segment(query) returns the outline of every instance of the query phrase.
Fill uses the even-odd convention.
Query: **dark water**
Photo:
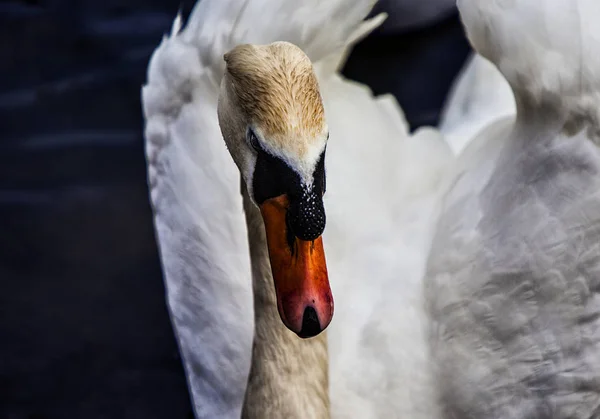
[[[131,418],[188,418],[192,414],[186,384],[167,311],[148,198],[141,131],[142,119],[139,98],[148,58],[179,8],[178,2],[127,1],[91,2],[12,2],[0,4],[0,59],[1,65],[0,89],[0,284],[0,418],[58,419]]]
[[[188,13],[193,1],[140,0],[66,1],[5,1],[0,4],[0,285],[0,419],[191,418],[191,409],[181,363],[168,317],[147,192],[142,136],[142,118],[139,100],[148,58],[180,7]],[[432,107],[414,96],[424,96],[413,79],[411,87],[396,87],[410,117],[413,104],[418,108],[414,115],[436,114],[451,75],[446,71],[426,88],[439,91]],[[373,71],[351,63],[349,74],[373,82],[379,92],[382,88],[371,75]],[[418,47],[395,45],[410,56],[439,41],[433,37]],[[353,60],[361,60],[360,50]],[[443,54],[453,55],[442,46]]]
[[[344,72],[347,77],[361,82],[371,87],[375,94],[392,93],[399,102],[412,129],[422,126],[434,126],[438,124],[442,107],[454,79],[464,64],[471,49],[465,36],[457,12],[449,17],[433,26],[395,35],[375,33],[357,46],[348,60]]]

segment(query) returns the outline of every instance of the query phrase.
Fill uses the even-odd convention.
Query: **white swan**
[[[168,302],[184,360],[197,418],[238,418],[242,411],[252,352],[253,319],[250,268],[239,182],[218,130],[216,112],[219,87],[224,69],[223,54],[242,43],[266,44],[283,39],[301,46],[313,61],[322,96],[330,138],[327,144],[327,193],[324,200],[328,218],[323,241],[337,310],[328,331],[331,411],[335,418],[372,418],[391,417],[431,418],[438,417],[424,331],[421,283],[441,183],[453,156],[437,132],[427,128],[410,137],[399,106],[389,97],[374,99],[366,87],[343,80],[336,71],[349,43],[381,21],[359,24],[370,8],[370,1],[303,2],[285,1],[276,3],[204,0],[197,5],[184,31],[176,20],[171,37],[165,39],[152,58],[143,95],[150,188],[167,290]],[[308,391],[292,382],[277,388],[263,384],[262,404],[294,399],[290,393]],[[267,278],[264,239],[261,257],[254,253],[255,281]],[[270,348],[278,363],[299,362],[274,342]],[[250,239],[258,237],[260,217],[249,215]],[[297,339],[280,324],[275,333],[297,344],[311,342]],[[238,158],[252,160],[253,151],[247,145]],[[268,358],[263,351],[258,359],[255,345],[253,367]],[[258,346],[269,349],[269,340],[257,334]],[[257,305],[256,323],[273,324],[271,320],[260,319]],[[257,212],[252,203],[246,209]]]
[[[455,183],[447,195],[431,253],[426,281],[430,315],[434,321],[431,335],[442,405],[447,417],[476,418],[596,418],[600,413],[600,214],[600,28],[600,3],[593,0],[459,0],[458,5],[470,39],[477,51],[496,65],[510,84],[516,100],[518,115],[488,126],[461,155]]]

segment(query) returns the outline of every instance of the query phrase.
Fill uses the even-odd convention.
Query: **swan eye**
[[[251,147],[257,152],[261,150],[261,148],[260,144],[256,135],[252,129],[249,129],[247,135],[247,140]]]

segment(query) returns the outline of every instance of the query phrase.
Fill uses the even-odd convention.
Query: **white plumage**
[[[473,54],[467,62],[455,82],[443,110],[439,128],[456,155],[460,154],[476,134],[493,122],[506,117],[515,115],[516,109],[514,97],[510,86],[502,75],[492,63],[478,54]]]
[[[374,101],[368,89],[335,77],[321,86],[332,136],[328,148],[328,192],[326,196],[328,219],[325,240],[333,292],[336,299],[336,313],[329,329],[331,394],[333,418],[428,418],[435,417],[435,405],[424,336],[425,318],[422,309],[422,275],[435,217],[437,195],[452,156],[438,132],[426,128],[410,138],[403,123],[394,100],[387,96]]]
[[[203,418],[239,418],[249,372],[253,331],[253,316],[249,257],[241,199],[239,195],[239,175],[221,140],[215,112],[218,89],[218,77],[215,70],[202,64],[197,46],[179,37],[180,22],[177,18],[170,38],[165,38],[153,56],[148,71],[148,84],[143,91],[148,179],[157,235],[164,272],[168,306],[180,348],[197,416]]]
[[[379,23],[381,18],[361,24],[370,9],[371,1],[294,2],[290,0],[268,5],[260,1],[204,0],[197,5],[184,31],[177,20],[172,35],[165,39],[152,58],[143,97],[145,115],[149,179],[170,310],[180,345],[198,418],[239,418],[250,362],[253,321],[249,262],[238,175],[218,131],[216,112],[218,87],[224,66],[221,55],[239,43],[266,43],[282,39],[299,45],[315,63],[330,132],[327,160],[327,192],[325,199],[328,220],[324,240],[336,310],[334,319],[328,330],[332,413],[334,418],[430,418],[436,416],[424,329],[421,280],[435,217],[437,197],[453,155],[436,130],[424,129],[410,137],[400,108],[390,96],[375,99],[366,87],[343,79],[336,72],[350,43]]]
[[[510,84],[516,99],[513,103],[504,82],[482,58],[475,58],[449,104],[442,127],[456,151],[463,148],[466,138],[483,128],[455,166],[450,150],[435,130],[425,129],[410,137],[399,106],[389,97],[374,99],[366,87],[342,79],[336,72],[350,42],[379,22],[359,23],[370,9],[370,1],[280,2],[203,0],[195,9],[184,31],[177,20],[171,37],[165,39],[153,56],[143,97],[145,115],[149,179],[171,313],[183,356],[198,418],[239,418],[250,364],[253,327],[252,296],[248,250],[237,172],[218,131],[216,112],[218,88],[224,67],[222,54],[238,44],[287,40],[303,48],[316,65],[331,136],[328,147],[326,208],[328,220],[324,241],[337,311],[328,331],[332,416],[336,418],[594,418],[600,410],[600,297],[600,154],[598,150],[600,73],[600,3],[593,0],[459,0],[459,7],[471,41],[482,55],[497,65]],[[438,195],[450,181],[429,258],[423,294],[423,273],[438,210]],[[431,352],[424,331],[430,321]]]
[[[433,359],[437,365],[439,390],[446,417],[475,418],[596,418],[600,413],[600,243],[600,153],[597,147],[600,80],[600,30],[596,22],[600,14],[600,2],[581,0],[543,1],[459,0],[460,12],[474,47],[497,65],[512,87],[518,108],[515,122],[512,117],[486,127],[465,151],[459,161],[455,183],[446,196],[428,266],[426,284],[432,327]]]

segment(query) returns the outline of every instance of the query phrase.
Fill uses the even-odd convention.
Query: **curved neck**
[[[275,418],[326,419],[330,417],[328,387],[328,358],[326,334],[322,333],[317,337],[310,339],[301,339],[284,326],[278,314],[276,299],[269,259],[263,221],[258,208],[250,200],[244,186],[242,186],[251,257],[255,314],[255,333],[250,374],[242,415],[242,419]]]
[[[573,137],[584,131],[584,135],[597,144],[599,140],[600,124],[596,109],[589,104],[585,97],[571,97],[548,93],[538,98],[533,98],[526,92],[520,92],[513,88],[517,110],[515,129],[517,133],[516,138],[527,139],[528,142],[543,140],[547,141],[560,135],[566,139]]]

